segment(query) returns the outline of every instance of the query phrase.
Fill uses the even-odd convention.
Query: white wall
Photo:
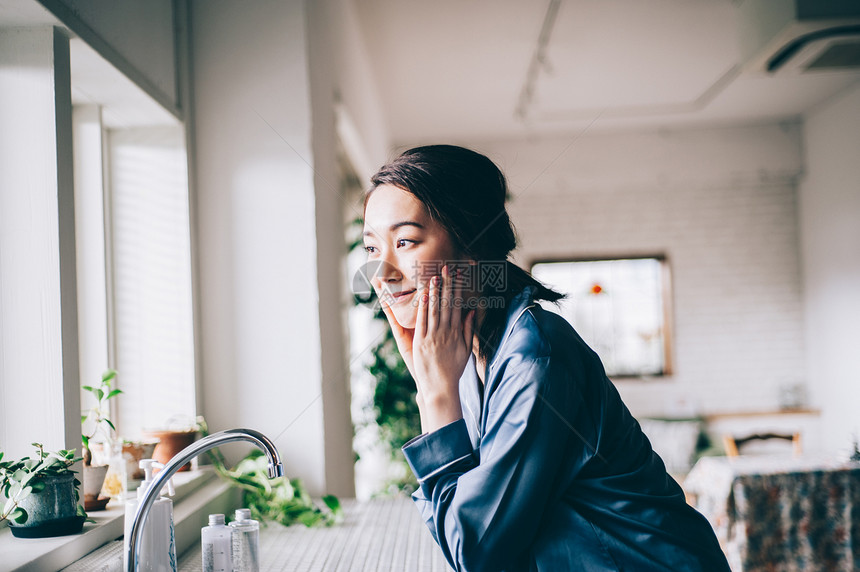
[[[214,429],[247,426],[261,431],[274,440],[284,460],[286,474],[302,477],[313,493],[325,492],[325,467],[317,284],[315,207],[305,12],[301,2],[262,2],[246,3],[205,1],[192,4],[192,33],[197,206],[201,320],[203,413]]]
[[[807,351],[807,369],[813,398],[823,411],[823,429],[826,448],[833,450],[849,448],[852,433],[860,437],[860,310],[860,84],[855,86],[834,100],[808,114],[805,123],[805,153],[806,175],[800,187],[800,213]]]
[[[666,254],[671,267],[674,308],[674,374],[664,378],[617,381],[618,388],[634,415],[668,415],[690,413],[690,409],[703,413],[778,409],[780,384],[805,382],[801,284],[798,249],[795,181],[801,170],[801,131],[796,124],[694,130],[607,134],[483,146],[508,174],[513,196],[511,211],[522,244],[516,259],[524,265],[541,258]]]

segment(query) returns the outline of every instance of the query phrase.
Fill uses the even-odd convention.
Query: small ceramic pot
[[[84,504],[86,511],[103,510],[108,499],[101,497],[105,503],[100,502],[100,495],[108,469],[108,465],[84,465],[83,472]]]
[[[40,479],[46,485],[41,491],[32,493],[20,501],[19,506],[27,512],[28,518],[23,524],[9,523],[10,528],[14,536],[25,538],[36,538],[74,534],[82,529],[84,517],[77,516],[77,506],[75,496],[75,476],[72,472],[61,475],[44,477]]]
[[[148,438],[158,439],[158,444],[155,448],[152,458],[165,465],[178,453],[191,444],[196,440],[197,430],[151,430],[143,432]],[[180,467],[179,471],[186,471],[190,470],[190,462]]]

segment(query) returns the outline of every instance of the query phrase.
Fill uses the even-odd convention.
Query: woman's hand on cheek
[[[470,312],[463,321],[460,306],[462,301],[459,284],[453,287],[447,266],[442,268],[441,291],[439,287],[440,277],[433,277],[429,285],[425,284],[418,293],[418,310],[411,350],[414,369],[410,368],[417,385],[419,396],[424,402],[419,404],[422,417],[422,428],[429,433],[463,417],[459,396],[459,380],[468,362],[472,347],[474,311]]]

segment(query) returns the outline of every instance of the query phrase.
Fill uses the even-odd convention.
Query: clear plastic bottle
[[[250,510],[245,508],[235,510],[235,520],[229,524],[233,532],[232,538],[233,568],[234,572],[260,572],[259,526],[259,522],[251,518]]]
[[[101,492],[101,495],[110,497],[112,501],[119,502],[126,502],[127,480],[127,463],[122,454],[122,441],[117,441],[112,443],[103,445],[104,449],[103,454],[108,456],[107,462],[109,466]]]
[[[225,516],[221,514],[209,514],[208,526],[201,529],[202,557],[202,572],[232,572],[232,529],[225,524]]]

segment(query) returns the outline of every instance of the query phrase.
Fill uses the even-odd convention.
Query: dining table
[[[684,490],[696,507],[712,524],[734,572],[794,572],[837,571],[852,572],[860,570],[860,463],[825,455],[791,456],[787,454],[731,457],[702,457],[693,467],[683,481]]]

